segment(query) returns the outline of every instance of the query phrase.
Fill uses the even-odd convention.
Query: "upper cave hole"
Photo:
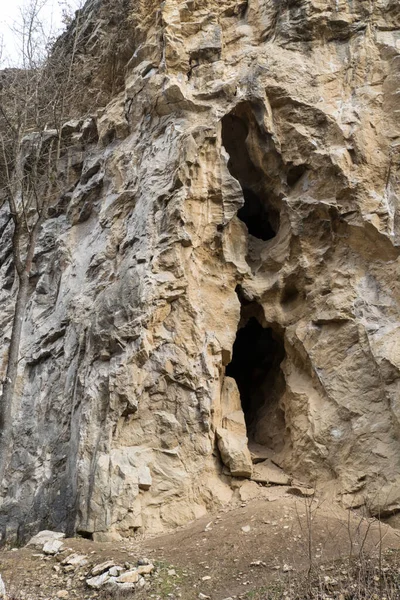
[[[289,187],[294,187],[303,176],[307,170],[307,166],[303,164],[299,164],[301,165],[295,165],[290,168],[289,169],[287,173],[287,183]]]
[[[300,293],[295,282],[293,281],[288,281],[282,293],[281,300],[282,305],[287,308],[297,304],[300,297]]]
[[[246,145],[246,141],[249,133],[249,128],[245,120],[231,113],[224,116],[222,120],[222,142],[229,156],[228,167],[230,172],[240,183],[242,187],[249,187],[251,184],[256,185],[260,183],[262,174],[255,166],[251,159]]]
[[[239,181],[243,191],[244,205],[237,213],[238,217],[247,227],[249,234],[264,241],[270,240],[275,237],[277,228],[275,226],[279,220],[276,212],[270,204],[265,186],[266,178],[261,170],[253,162],[247,147],[246,141],[249,135],[249,127],[254,125],[249,124],[249,120],[230,113],[222,118],[222,142],[229,156],[228,168],[232,176]]]
[[[245,223],[250,234],[264,241],[272,239],[275,235],[275,231],[270,222],[268,213],[265,206],[261,200],[252,190],[243,188],[244,204],[240,209],[237,214],[240,220]]]
[[[285,389],[285,381],[280,365],[285,355],[283,340],[270,328],[264,328],[256,317],[252,316],[244,326],[238,330],[236,339],[233,348],[233,355],[231,363],[226,367],[226,375],[235,379],[240,393],[242,407],[245,417],[249,441],[264,445],[276,451],[281,450],[284,444],[285,422],[284,413],[280,406],[280,399]]]

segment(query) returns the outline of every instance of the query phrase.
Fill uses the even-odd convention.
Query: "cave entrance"
[[[265,206],[259,196],[250,189],[243,188],[244,205],[239,210],[237,213],[239,219],[246,224],[249,233],[255,237],[264,241],[272,239],[275,235],[275,231],[271,224],[269,216]]]
[[[279,227],[279,215],[274,206],[276,201],[268,179],[260,168],[253,160],[249,151],[247,141],[251,132],[259,130],[245,107],[238,106],[235,113],[229,113],[222,118],[222,143],[229,156],[228,167],[230,173],[240,184],[242,188],[244,203],[236,215],[246,226],[249,234],[256,238],[266,241],[274,238]],[[263,152],[268,152],[267,148],[262,148]]]
[[[285,390],[285,381],[280,365],[285,355],[283,339],[270,328],[262,326],[256,316],[252,316],[247,321],[238,331],[233,348],[232,362],[226,367],[226,375],[235,379],[240,393],[241,403],[245,418],[249,443],[255,443],[266,446],[278,453],[284,446],[285,420],[283,411],[280,405],[280,400]]]

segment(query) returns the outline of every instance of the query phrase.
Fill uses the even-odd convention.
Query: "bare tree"
[[[31,276],[38,237],[49,208],[61,194],[58,172],[61,155],[67,150],[63,144],[63,125],[69,116],[73,98],[78,93],[73,84],[73,68],[79,41],[79,11],[77,14],[73,39],[67,48],[55,45],[46,37],[40,18],[40,12],[46,0],[31,0],[29,5],[24,9],[22,23],[18,32],[20,44],[20,67],[4,70],[0,75],[0,207],[7,207],[12,234],[12,257],[15,273],[14,285],[15,303],[7,361],[7,367],[0,395],[0,485],[3,480],[10,453],[12,438],[12,411],[19,365],[21,337],[26,308],[31,292]]]

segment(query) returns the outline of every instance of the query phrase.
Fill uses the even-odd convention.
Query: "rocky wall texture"
[[[32,291],[24,327],[17,395],[14,405],[14,455],[3,488],[0,518],[3,533],[24,535],[43,526],[102,537],[161,531],[182,524],[233,498],[232,475],[251,476],[252,469],[246,436],[269,452],[285,472],[304,482],[328,482],[347,507],[366,504],[373,514],[400,511],[400,224],[399,215],[400,7],[397,0],[168,0],[127,4],[122,18],[136,47],[127,64],[123,91],[90,119],[70,123],[63,129],[70,142],[61,173],[67,190],[48,216],[37,247]],[[1,228],[0,348],[4,374],[14,293],[8,226]],[[4,208],[0,223],[8,222]]]

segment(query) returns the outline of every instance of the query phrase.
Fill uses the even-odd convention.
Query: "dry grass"
[[[388,552],[383,556],[376,558],[365,556],[355,559],[344,558],[327,565],[321,565],[317,568],[313,568],[309,574],[288,574],[287,578],[258,590],[252,590],[245,595],[246,600],[371,600],[400,600],[400,556],[398,552]]]

